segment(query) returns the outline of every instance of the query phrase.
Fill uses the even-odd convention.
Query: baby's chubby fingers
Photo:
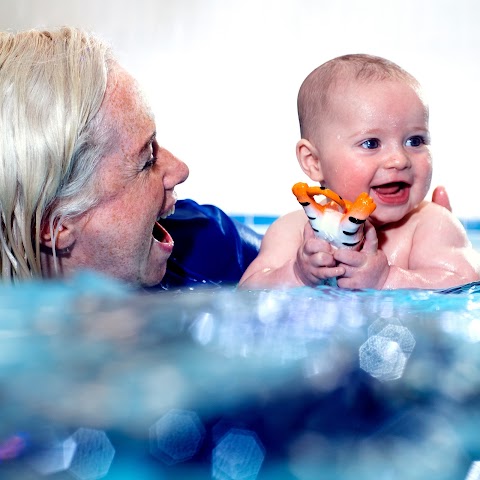
[[[314,268],[321,267],[332,267],[336,266],[336,262],[333,256],[334,248],[327,242],[323,240],[315,238],[309,240],[304,243],[303,248],[299,251],[302,261],[309,264]]]
[[[312,255],[310,255],[309,260],[310,264],[315,268],[320,267],[337,267],[337,262],[332,254],[323,252],[317,252]]]
[[[365,223],[364,243],[361,250],[359,251],[348,249],[339,249],[333,253],[335,260],[340,263],[354,267],[361,267],[367,260],[366,254],[367,256],[376,254],[378,250],[378,239],[375,228],[368,222]]]
[[[328,254],[332,254],[335,249],[331,245],[331,244],[323,239],[316,236],[314,232],[309,223],[306,223],[304,230],[304,251],[306,254],[313,255],[320,252]]]
[[[364,257],[365,257],[363,253],[348,249],[342,248],[334,252],[333,257],[336,262],[346,265],[354,267],[360,267],[364,262]]]
[[[326,279],[344,274],[345,270],[342,266],[338,266],[332,254],[336,249],[323,239],[316,237],[310,225],[308,223],[304,229],[304,236],[303,243],[297,251],[297,257],[294,268],[297,277],[303,284],[312,286],[320,284]]]
[[[374,227],[371,223],[367,221],[364,226],[364,243],[362,249],[363,252],[369,254],[375,254],[378,249],[378,240],[377,233]]]

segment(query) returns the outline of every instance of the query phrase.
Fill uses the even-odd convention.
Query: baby
[[[335,280],[340,288],[372,288],[376,289],[417,288],[429,289],[451,287],[480,279],[480,264],[478,254],[474,251],[463,227],[447,208],[425,200],[431,182],[432,168],[428,122],[429,110],[417,80],[393,62],[374,56],[358,54],[339,57],[325,63],[310,73],[301,86],[298,97],[298,108],[301,136],[296,148],[297,158],[302,169],[312,180],[353,202],[364,191],[375,201],[376,208],[365,224],[365,238],[359,250],[335,248],[326,241],[316,237],[303,210],[292,212],[276,220],[266,232],[259,254],[241,277],[240,286],[250,288],[265,288],[308,285],[314,286]]]

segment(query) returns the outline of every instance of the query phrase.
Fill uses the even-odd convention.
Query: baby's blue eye
[[[414,147],[418,147],[426,143],[424,137],[420,136],[414,136],[409,138],[408,138],[406,142],[406,146]]]
[[[362,142],[361,146],[366,149],[374,149],[379,148],[380,143],[378,139],[372,138],[373,139],[368,139],[363,142]]]

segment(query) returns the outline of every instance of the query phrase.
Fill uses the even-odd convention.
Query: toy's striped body
[[[343,199],[333,191],[323,187],[309,187],[306,183],[300,182],[293,186],[292,191],[303,208],[316,235],[324,239],[337,248],[359,248],[363,239],[363,225],[370,214],[375,210],[376,206],[371,197],[366,193],[362,193],[353,203]],[[322,195],[332,200],[325,205],[318,204],[313,198],[317,195]]]

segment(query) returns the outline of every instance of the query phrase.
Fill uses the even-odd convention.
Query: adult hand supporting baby
[[[450,211],[452,211],[452,209],[449,198],[448,194],[444,186],[437,186],[434,190],[432,194],[432,202],[442,206],[446,208]]]

